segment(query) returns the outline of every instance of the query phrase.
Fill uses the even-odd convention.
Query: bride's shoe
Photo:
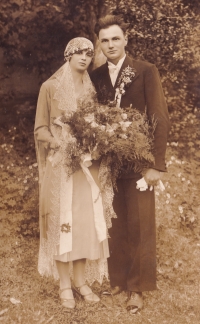
[[[79,287],[76,287],[73,283],[72,285],[72,289],[79,295],[88,303],[96,303],[100,301],[100,299],[97,295],[93,293],[90,287],[89,287],[85,284],[84,284]],[[81,287],[82,289],[85,285],[87,287],[87,292],[83,292],[83,288],[82,291],[81,293]]]
[[[68,298],[64,297],[66,298],[61,297],[62,293],[67,290],[71,290],[71,288],[63,288],[65,289],[60,289],[59,292],[60,297],[62,306],[69,309],[74,309],[75,307],[75,299],[73,298]]]

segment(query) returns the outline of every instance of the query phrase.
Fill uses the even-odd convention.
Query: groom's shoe
[[[116,287],[111,287],[111,291],[112,295],[116,295],[121,293],[124,289],[122,286],[114,286]]]
[[[135,314],[140,310],[143,308],[143,297],[141,292],[129,292],[129,296],[128,298],[126,307],[127,311],[131,314]]]
[[[124,292],[124,288],[121,286],[114,286],[116,287],[111,287],[110,289],[103,291],[102,295],[111,295],[113,296],[118,294],[122,292],[123,290]]]

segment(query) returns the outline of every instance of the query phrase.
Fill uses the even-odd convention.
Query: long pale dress
[[[54,167],[48,158],[49,152],[49,143],[52,138],[51,125],[51,121],[62,113],[58,107],[58,101],[54,99],[55,91],[54,80],[50,79],[43,83],[39,94],[35,125],[36,147],[38,154],[38,161],[42,166],[39,177],[40,179],[40,246],[38,268],[39,272],[43,275],[49,276],[53,275],[57,280],[58,276],[55,264],[55,260],[66,262],[85,258],[87,259],[86,274],[86,279],[90,282],[97,280],[101,282],[104,275],[108,277],[107,268],[107,259],[109,255],[108,243],[107,238],[99,243],[97,236],[95,225],[91,189],[90,185],[85,175],[81,169],[76,172],[72,175],[73,188],[72,193],[72,247],[71,251],[61,254],[59,252],[60,214],[60,202],[64,194],[64,200],[67,204],[68,192],[61,192],[61,185],[63,181],[67,181],[63,177],[63,170],[60,166]],[[95,160],[89,169],[97,185],[99,185],[98,175],[99,165]]]

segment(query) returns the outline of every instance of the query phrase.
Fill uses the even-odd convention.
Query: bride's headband
[[[76,53],[80,53],[80,51],[85,50],[87,50],[87,54],[89,54],[89,56],[93,56],[94,54],[94,48],[92,42],[86,38],[82,37],[78,37],[73,39],[68,43],[64,52],[64,57],[66,61],[71,59],[72,55]]]

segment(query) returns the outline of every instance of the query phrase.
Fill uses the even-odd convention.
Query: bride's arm
[[[38,141],[43,142],[44,147],[47,148],[49,147],[53,149],[57,147],[58,146],[56,141],[51,132],[50,128],[50,124],[51,120],[50,119],[51,105],[51,101],[50,94],[47,87],[46,87],[44,83],[41,87],[38,99],[36,114],[35,123],[34,133]]]

